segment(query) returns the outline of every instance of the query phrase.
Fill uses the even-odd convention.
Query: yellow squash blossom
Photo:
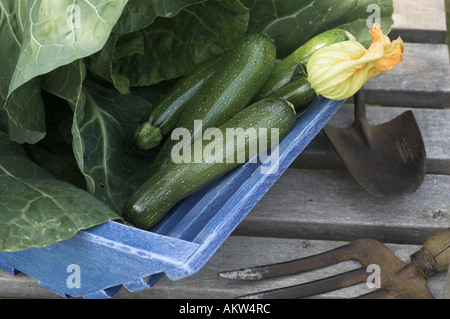
[[[362,44],[356,41],[345,41],[320,49],[314,53],[307,64],[308,80],[317,94],[333,100],[341,100],[346,99],[354,95],[364,84],[367,80],[376,76],[383,72],[391,70],[397,63],[403,61],[404,44],[400,37],[396,40],[392,41],[383,33],[379,25],[375,24],[370,33],[373,39],[370,47],[366,50]]]

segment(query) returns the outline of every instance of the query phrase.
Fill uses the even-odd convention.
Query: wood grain
[[[394,12],[393,16],[394,22],[393,29],[389,36],[392,38],[402,37],[404,41],[410,42],[429,43],[445,43],[447,32],[445,9],[445,4],[444,0],[394,0]]]

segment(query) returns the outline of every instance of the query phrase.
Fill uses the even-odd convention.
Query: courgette
[[[239,44],[222,57],[221,62],[216,71],[188,102],[175,127],[188,129],[193,137],[200,132],[194,132],[194,124],[195,120],[201,120],[203,129],[211,127],[218,127],[250,104],[253,98],[267,80],[275,64],[276,56],[276,48],[273,40],[264,34],[252,33],[245,36]],[[168,138],[157,155],[150,169],[150,175],[163,167],[171,158],[172,147],[178,142]]]
[[[314,99],[317,95],[313,88],[312,88],[305,75],[302,75],[295,80],[283,86],[271,94],[270,97],[276,97],[284,99],[292,103],[296,111],[297,116],[301,116],[309,107]]]
[[[170,162],[152,176],[134,192],[125,205],[122,214],[126,221],[138,228],[149,229],[160,221],[176,203],[195,192],[201,189],[213,181],[242,164],[238,159],[242,158],[247,162],[252,155],[252,151],[257,144],[257,154],[266,153],[271,146],[273,128],[277,131],[280,140],[291,131],[295,123],[296,115],[292,104],[284,100],[275,98],[268,98],[255,103],[238,113],[224,124],[217,129],[222,133],[222,139],[217,136],[212,140],[202,139],[202,149],[198,149],[192,143],[190,159],[183,163]],[[254,129],[254,139],[250,138],[252,129]],[[239,144],[237,136],[242,138]],[[196,158],[201,158],[201,161],[195,161]],[[233,128],[237,130],[227,130]]]
[[[158,146],[165,137],[173,130],[187,103],[213,74],[220,63],[221,55],[195,69],[192,73],[186,75],[179,80],[175,84],[152,109],[146,118],[136,130],[135,135],[135,139],[138,147],[142,150],[147,150]]]
[[[269,96],[282,87],[296,79],[303,72],[308,61],[312,54],[321,48],[327,46],[329,46],[336,43],[355,39],[353,35],[344,30],[338,29],[333,29],[324,32],[312,38],[287,57],[276,63],[272,73],[263,87],[256,96],[256,99],[261,99]]]

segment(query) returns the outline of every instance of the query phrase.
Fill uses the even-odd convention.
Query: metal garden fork
[[[243,299],[285,299],[304,298],[367,282],[368,277],[367,268],[370,264],[379,266],[381,277],[379,289],[362,295],[356,298],[383,299],[434,299],[433,295],[429,292],[425,281],[435,273],[445,271],[449,268],[450,258],[450,228],[437,233],[424,243],[421,249],[411,255],[410,261],[406,263],[393,254],[385,245],[378,241],[370,239],[359,239],[327,252],[291,261],[231,271],[220,272],[219,276],[232,280],[259,280],[302,273],[337,264],[344,261],[353,260],[360,262],[361,268],[333,276],[293,286],[266,291],[239,297]]]

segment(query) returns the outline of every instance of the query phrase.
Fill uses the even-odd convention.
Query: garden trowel
[[[390,121],[379,125],[369,125],[366,118],[364,88],[355,94],[355,115],[354,124],[347,128],[338,128],[328,125],[324,126],[324,132],[350,173],[361,186],[370,193],[379,196],[398,196],[413,193],[419,188],[423,181],[426,173],[426,152],[421,133],[412,111],[407,111]]]

